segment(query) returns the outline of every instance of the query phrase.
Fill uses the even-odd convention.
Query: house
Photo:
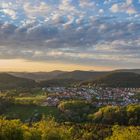
[[[53,98],[49,97],[44,101],[42,102],[41,106],[57,106],[59,103],[59,99],[57,98]]]

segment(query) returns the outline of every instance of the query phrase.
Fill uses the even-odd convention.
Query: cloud
[[[116,4],[112,5],[112,7],[110,9],[111,11],[115,13],[118,12],[119,12],[119,5],[117,4]]]
[[[133,1],[131,0],[126,0],[126,2],[118,3],[113,4],[110,9],[111,12],[116,13],[121,13],[119,12],[125,13],[131,15],[132,14],[136,14],[137,12],[134,6],[133,5]]]
[[[102,14],[104,13],[104,10],[103,9],[99,9],[99,13]]]
[[[88,24],[83,22],[78,22],[78,24],[73,25],[73,20],[74,19],[70,18],[69,22],[64,23],[60,30],[58,26],[57,27],[55,23],[51,25],[46,23],[40,24],[42,23],[37,23],[33,22],[25,24],[19,26],[15,26],[11,24],[0,24],[0,58],[5,58],[9,59],[14,58],[20,58],[35,61],[59,61],[65,63],[70,63],[86,65],[107,65],[107,66],[119,64],[122,65],[126,65],[130,64],[134,65],[138,65],[140,58],[140,25],[136,22],[131,23],[130,21],[126,22],[118,22],[117,19],[109,19],[112,21],[108,23],[108,17],[100,17],[90,21]]]
[[[91,0],[79,0],[79,6],[82,8],[95,8],[95,2],[94,2]]]
[[[129,5],[133,4],[133,0],[126,0],[126,4]]]
[[[13,4],[8,2],[11,0],[6,0],[7,3],[3,3],[1,9],[0,13],[5,16],[0,20],[0,59],[8,59],[19,58],[28,60],[33,61],[42,61],[46,62],[50,61],[54,62],[59,61],[59,62],[95,66],[101,65],[110,66],[137,66],[140,62],[140,29],[139,14],[135,9],[133,1],[131,0],[122,1],[117,3],[116,4],[117,0],[114,1],[108,0],[101,4],[90,0],[80,0],[76,1],[72,0],[61,0],[56,3],[53,1],[46,1],[33,0],[17,1]],[[107,11],[105,10],[106,6],[111,8]],[[11,11],[5,11],[5,15],[3,9],[13,10]],[[7,18],[7,14],[11,17],[12,19]]]
[[[17,18],[16,15],[17,14],[16,11],[15,11],[11,9],[7,9],[9,8],[0,10],[0,12],[2,12],[7,15],[11,17],[12,19],[16,19]]]
[[[64,12],[69,11],[75,11],[76,9],[69,0],[62,0],[59,5],[59,10],[66,11]]]
[[[44,16],[48,15],[51,11],[52,9],[50,8],[53,8],[44,2],[41,2],[34,5],[32,3],[28,2],[26,3],[25,3],[23,7],[26,14],[29,18],[34,18],[40,16]]]

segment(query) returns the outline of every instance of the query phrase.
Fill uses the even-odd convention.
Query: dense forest
[[[109,140],[139,140],[140,138],[140,126],[125,126],[113,125],[114,126],[107,125],[97,124],[85,123],[87,124],[59,123],[55,122],[53,118],[46,119],[48,120],[43,119],[39,122],[31,124],[24,124],[18,120],[6,120],[2,118],[0,120],[0,139],[3,140],[104,140],[102,139]]]

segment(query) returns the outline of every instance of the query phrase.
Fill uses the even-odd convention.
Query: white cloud
[[[9,16],[13,19],[16,19],[16,11],[15,11],[11,9],[4,9],[0,10],[0,11]]]
[[[89,0],[79,0],[79,6],[82,8],[95,8],[95,3],[93,1]]]
[[[59,10],[63,11],[64,12],[71,12],[69,11],[73,12],[77,11],[75,7],[73,6],[69,0],[62,0],[59,5]]]
[[[1,2],[0,7],[6,9],[4,8],[9,8],[13,5],[12,4],[11,2]]]
[[[133,2],[133,0],[126,0],[126,4],[129,5],[131,5]]]
[[[104,10],[103,9],[99,9],[99,13],[102,14],[104,13]]]
[[[131,15],[132,14],[136,14],[138,12],[132,7],[128,7],[127,11],[126,12]]]
[[[51,10],[52,12],[52,7],[44,2],[40,2],[40,3],[34,5],[28,2],[26,3],[25,3],[23,7],[25,12],[28,17],[32,18],[42,16],[48,16],[46,15],[50,14]]]
[[[119,12],[119,8],[118,4],[116,4],[112,5],[113,6],[109,9],[114,13],[115,13]]]
[[[65,29],[70,28],[72,23],[73,23],[74,19],[74,17],[72,16],[67,16],[68,20],[67,22],[63,24],[63,26]]]
[[[130,15],[138,13],[137,12],[135,8],[132,3],[134,1],[130,0],[126,0],[126,2],[124,3],[117,3],[119,4],[116,3],[111,6],[110,11],[114,13],[122,12],[123,13],[129,14]]]

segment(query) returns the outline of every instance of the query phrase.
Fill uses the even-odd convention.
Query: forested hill
[[[45,72],[12,72],[8,73],[10,74],[17,77],[32,79],[38,81],[44,81],[60,79],[68,79],[81,80],[85,81],[83,80],[87,80],[91,79],[90,80],[98,78],[102,76],[103,76],[109,72],[106,72],[102,71],[104,72],[92,71],[83,71],[77,70],[69,72],[56,70],[57,71]]]
[[[40,81],[39,84],[41,87],[50,86],[68,86],[79,85],[79,83],[85,81],[94,80],[100,77],[104,76],[109,72],[97,72],[85,71],[81,71],[77,70],[75,71],[69,72],[65,72],[58,75],[53,79],[49,80]]]
[[[117,69],[119,70],[114,70],[114,72],[129,72],[133,73],[140,74],[140,69]]]
[[[129,72],[133,73],[140,74],[140,69],[117,69],[119,70],[109,71],[85,71],[79,70],[71,71],[67,72],[69,71],[62,71],[58,70],[47,72],[9,72],[9,74],[17,77],[25,78],[34,80],[39,81],[51,80],[60,79],[72,79],[86,81],[90,80],[94,80],[98,78],[100,78],[106,75],[111,73],[122,72]]]
[[[64,71],[54,70],[56,71],[46,72],[9,72],[9,74],[14,76],[24,78],[31,79],[37,81],[41,81],[54,79],[60,74],[65,73],[65,71]]]
[[[94,80],[92,79],[96,80],[95,79],[105,75],[109,72],[104,72],[90,71],[83,71],[77,70],[75,71],[67,72],[60,74],[55,78],[60,79],[72,79],[85,81],[86,80]]]
[[[111,73],[107,75],[92,81],[92,82],[83,83],[83,85],[93,85],[105,87],[140,87],[140,74],[138,74],[130,72],[114,72],[116,73]]]
[[[60,87],[67,87],[76,85],[80,83],[81,81],[80,80],[70,79],[51,79],[53,80],[48,80],[39,82],[38,85],[41,87],[51,87],[51,86],[55,87],[59,86]]]
[[[34,87],[36,83],[35,82],[35,81],[23,78],[16,77],[6,73],[0,73],[0,89],[4,89],[17,88],[24,87],[22,88],[27,87]]]
[[[51,72],[47,73],[26,73],[25,76],[27,78],[23,78],[25,74],[21,73],[13,73],[18,76],[16,76],[6,73],[0,73],[0,89],[7,89],[12,88],[27,87],[39,86],[43,87],[48,86],[59,86],[84,85],[89,85],[94,86],[94,85],[98,86],[111,87],[140,87],[140,74],[138,74],[139,70],[137,70],[137,73],[131,72],[122,72],[118,71],[106,72],[86,71],[81,71],[77,70],[77,71],[68,72],[56,71]],[[39,80],[35,80],[41,82],[35,82],[36,81],[31,79],[29,79],[34,76]],[[42,80],[44,76],[44,80],[42,82],[41,78]],[[27,76],[28,74],[29,76],[29,77]],[[22,77],[19,76],[21,75]]]

